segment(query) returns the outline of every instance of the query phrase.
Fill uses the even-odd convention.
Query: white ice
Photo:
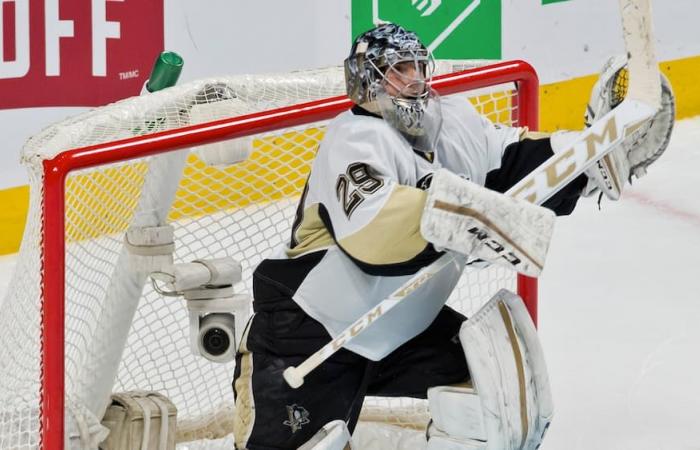
[[[591,450],[683,450],[700,449],[700,293],[700,153],[700,118],[678,122],[668,150],[645,177],[625,192],[623,201],[615,203],[603,200],[600,211],[594,199],[584,199],[573,215],[559,220],[543,277],[540,283],[540,332],[548,363],[556,410],[555,418],[542,450]],[[2,257],[0,261],[0,293],[4,292],[14,266],[13,257]]]
[[[540,334],[547,358],[555,403],[556,415],[543,449],[669,450],[700,449],[700,260],[700,118],[678,122],[668,150],[650,169],[649,174],[625,191],[623,200],[616,203],[603,200],[600,212],[595,201],[585,201],[571,216],[558,221],[551,250],[540,286]]]

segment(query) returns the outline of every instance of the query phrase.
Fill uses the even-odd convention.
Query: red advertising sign
[[[0,0],[0,109],[53,106],[98,106],[139,93],[157,56],[164,48],[164,23],[163,0]]]

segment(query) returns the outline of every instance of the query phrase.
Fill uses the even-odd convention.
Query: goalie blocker
[[[545,208],[495,192],[463,179],[443,168],[435,172],[429,190],[421,220],[421,233],[426,240],[441,248],[446,248],[468,256],[503,265],[530,276],[537,276],[541,273],[553,231],[555,214]]]

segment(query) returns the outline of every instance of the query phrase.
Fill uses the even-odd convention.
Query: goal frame
[[[352,102],[344,95],[165,131],[121,140],[64,151],[52,158],[43,161],[44,188],[42,210],[41,322],[40,449],[62,449],[64,444],[65,388],[65,225],[65,187],[67,176],[76,170],[171,152],[192,147],[194,140],[199,145],[252,135],[311,122],[331,119],[352,106]],[[538,130],[539,98],[539,80],[533,67],[526,62],[515,60],[467,70],[437,77],[432,81],[432,87],[442,96],[470,89],[476,89],[504,83],[516,83],[516,90],[513,98],[514,118],[519,126],[526,126],[533,130]],[[537,279],[517,275],[517,289],[534,321],[537,317]]]

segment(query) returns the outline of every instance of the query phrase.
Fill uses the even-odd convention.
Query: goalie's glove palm
[[[625,182],[631,182],[632,175],[639,179],[646,174],[646,168],[659,158],[668,146],[675,118],[675,99],[669,82],[665,76],[661,75],[662,98],[660,110],[647,124],[620,144],[621,145],[585,172],[590,181],[583,194],[589,195],[599,191],[615,201],[619,198]],[[609,112],[623,101],[626,94],[628,82],[626,66],[627,62],[625,56],[617,56],[608,60],[601,72],[599,80],[593,87],[585,115],[586,125],[590,126],[594,121]]]

